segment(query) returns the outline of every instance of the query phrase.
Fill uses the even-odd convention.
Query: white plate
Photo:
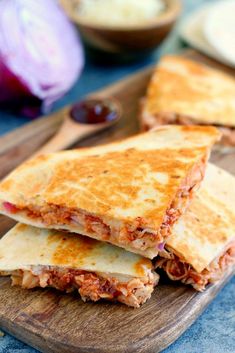
[[[235,0],[228,0],[226,1],[220,2],[211,8],[207,15],[206,21],[204,23],[204,30],[205,36],[210,44],[210,45],[214,47],[218,53],[224,57],[229,62],[235,66]]]
[[[215,59],[225,64],[230,66],[235,67],[235,63],[233,63],[224,56],[213,46],[209,43],[207,38],[205,35],[205,24],[210,13],[212,8],[214,5],[209,4],[209,5],[204,6],[198,10],[188,17],[186,19],[180,27],[179,30],[181,37],[190,45],[198,50]]]

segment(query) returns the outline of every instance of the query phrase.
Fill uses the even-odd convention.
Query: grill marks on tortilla
[[[67,235],[59,232],[55,232],[51,231],[48,237],[47,242],[49,246],[56,244],[56,247],[53,254],[52,258],[52,262],[54,266],[69,266],[73,268],[78,268],[86,263],[88,258],[92,259],[92,266],[96,266],[96,255],[101,256],[109,246],[96,240],[87,237],[83,237],[78,235]],[[140,277],[146,276],[147,270],[151,270],[152,266],[151,261],[145,258],[140,258],[134,265],[134,269],[136,273]],[[111,264],[117,261],[122,261],[122,258],[119,259],[122,253],[113,251],[115,252],[109,254],[109,263]]]
[[[98,229],[101,221],[110,227],[115,238],[118,230],[122,228],[124,241],[129,242],[129,234],[132,233],[131,224],[137,224],[138,232],[147,229],[159,231],[163,222],[169,223],[169,232],[171,223],[177,215],[177,206],[184,211],[185,202],[190,196],[190,188],[201,181],[202,172],[194,173],[194,168],[203,169],[207,155],[211,146],[219,137],[217,129],[209,127],[194,127],[166,126],[154,131],[132,137],[119,142],[87,149],[67,151],[50,154],[42,158],[38,157],[26,163],[9,175],[0,187],[0,207],[3,213],[11,213],[4,208],[4,202],[8,202],[19,209],[18,214],[11,214],[12,217],[31,224],[39,225],[43,222],[57,225],[62,229],[68,213],[71,213],[71,230],[82,232],[89,222],[84,221],[84,217],[94,217],[94,228]],[[136,248],[146,246],[143,238],[143,244],[136,242]],[[167,213],[170,207],[173,214],[170,220]],[[145,232],[147,241],[149,233]]]
[[[61,205],[65,204],[70,207],[77,207],[100,214],[106,213],[113,214],[125,217],[134,217],[140,215],[136,211],[141,204],[145,203],[145,217],[152,216],[161,218],[165,209],[170,203],[182,182],[182,179],[192,166],[195,161],[194,158],[203,151],[197,149],[173,150],[165,150],[163,156],[161,151],[154,150],[150,151],[141,151],[133,148],[126,151],[120,152],[112,152],[97,156],[86,156],[84,160],[80,160],[73,159],[61,162],[56,165],[52,178],[44,193],[44,197],[47,202]],[[182,163],[184,156],[188,160]],[[130,199],[133,206],[130,207]],[[153,204],[156,205],[153,211]],[[147,210],[151,207],[151,211]]]
[[[88,172],[83,174],[87,177],[83,180],[80,180],[82,184],[86,184],[90,187],[100,185],[99,190],[108,188],[106,193],[111,190],[113,185],[104,185],[101,179],[107,180],[111,179],[110,174],[115,177],[116,182],[122,181],[122,188],[129,179],[129,177],[132,172],[132,183],[128,191],[135,196],[138,192],[137,188],[143,179],[147,179],[146,174],[154,168],[163,164],[164,158],[166,165],[163,170],[157,170],[157,172],[169,174],[172,169],[177,169],[176,161],[180,169],[180,161],[182,162],[181,177],[185,171],[196,158],[201,158],[200,153],[205,155],[207,149],[219,138],[218,130],[207,127],[204,128],[196,126],[187,127],[187,132],[183,126],[175,126],[173,127],[161,127],[155,132],[141,134],[119,142],[107,145],[86,149],[67,151],[37,157],[23,164],[14,171],[1,183],[0,192],[2,201],[8,201],[23,207],[32,204],[41,205],[44,201],[48,202],[46,193],[48,188],[50,198],[53,198],[51,194],[50,189],[54,191],[54,196],[60,196],[55,191],[56,182],[59,182],[63,176],[68,177],[68,173],[73,174],[73,168]],[[69,189],[68,181],[72,183],[72,189],[77,187],[76,174],[74,180],[70,181],[70,178],[64,182],[63,186],[64,190]],[[109,206],[103,200],[99,207],[104,209]],[[131,161],[132,157],[135,153],[137,157],[137,161]],[[110,160],[108,169],[108,161],[112,156],[116,159],[112,162]],[[101,201],[100,196],[95,199],[97,204]],[[159,188],[163,183],[162,181],[157,184]],[[116,172],[114,166],[116,162],[120,164],[116,166]],[[97,183],[94,181],[98,175]],[[151,176],[150,179],[145,181],[150,183]],[[89,168],[90,161],[93,161]],[[88,173],[89,169],[93,174]],[[114,192],[118,192],[116,187]],[[66,198],[66,203],[70,201]],[[96,165],[93,169],[92,164]],[[125,195],[122,191],[121,196]],[[105,161],[104,165],[100,164]]]
[[[154,73],[147,91],[147,97],[144,109],[146,114],[153,115],[160,113],[176,113],[193,118],[203,123],[220,125],[235,126],[235,121],[233,117],[235,113],[235,105],[234,101],[235,89],[235,80],[228,75],[223,73],[218,70],[212,69],[204,65],[192,61],[182,57],[172,56],[166,56],[161,60]]]
[[[50,234],[48,238],[48,243],[52,243],[54,242],[58,244],[53,255],[52,260],[53,264],[58,266],[63,265],[75,266],[76,268],[83,265],[87,257],[98,247],[100,243],[96,240],[85,237],[81,239],[78,235],[71,235],[67,236],[60,233],[56,233],[54,234]]]
[[[184,107],[185,104],[193,103],[197,103],[199,99],[204,99],[205,92],[201,92],[197,90],[197,86],[189,85],[187,76],[181,78],[178,73],[165,71],[159,68],[157,73],[157,77],[153,81],[152,85],[149,90],[148,95],[149,102],[148,103],[148,110],[153,111],[157,110],[160,111],[160,107],[167,111],[166,101],[166,97],[171,100],[171,111],[174,106],[179,109]],[[156,95],[156,91],[160,82],[167,82],[161,89],[161,94]],[[180,88],[176,90],[175,87],[179,85]],[[180,86],[179,84],[180,79]]]
[[[174,111],[174,109],[179,110],[193,103],[194,104],[205,99],[205,94],[208,100],[211,91],[208,92],[208,85],[203,86],[199,85],[202,79],[208,79],[208,74],[204,67],[192,62],[190,62],[180,59],[179,65],[177,66],[178,60],[174,58],[174,66],[169,64],[171,63],[170,59],[165,59],[165,66],[164,63],[158,67],[153,77],[148,91],[147,110],[150,112],[165,111]],[[188,75],[193,75],[194,81],[189,82]],[[169,109],[167,109],[167,102],[170,102]]]
[[[111,276],[121,275],[135,277],[148,277],[152,270],[152,262],[138,255],[134,254],[112,245],[82,236],[78,234],[67,234],[61,231],[37,228],[17,223],[15,227],[10,230],[1,240],[0,245],[0,270],[5,271],[10,271],[18,269],[27,269],[32,266],[53,266],[62,270],[64,268],[101,273],[105,273]]]

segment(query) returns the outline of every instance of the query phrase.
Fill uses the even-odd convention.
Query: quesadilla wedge
[[[67,230],[111,243],[151,258],[156,256],[161,245],[170,234],[173,224],[185,210],[194,192],[198,188],[203,177],[211,146],[219,137],[218,129],[211,127],[200,127],[166,126],[159,128],[155,131],[135,136],[112,144],[91,148],[67,151],[39,156],[25,163],[10,174],[0,185],[0,212],[22,223],[40,227]]]
[[[191,125],[213,125],[218,127],[222,133],[222,137],[221,144],[235,146],[235,79],[228,75],[218,70],[210,68],[200,63],[185,58],[180,56],[166,56],[161,59],[154,72],[148,87],[146,96],[142,103],[141,114],[140,118],[143,129],[148,130],[158,125],[170,124]]]
[[[164,251],[161,252],[159,257],[156,262],[156,268],[162,268],[167,274],[171,280],[179,280],[186,284],[191,284],[195,289],[200,291],[204,290],[207,284],[218,281],[230,267],[235,265],[235,178],[231,175],[223,170],[209,164],[203,186],[195,197],[187,211],[174,226],[172,235],[167,241]]]
[[[116,300],[132,307],[138,307],[146,301],[150,297],[154,287],[158,281],[158,276],[152,269],[152,265],[151,261],[136,254],[131,253],[112,245],[92,239],[78,235],[66,234],[58,231],[41,229],[21,224],[17,224],[14,228],[9,231],[0,241],[0,275],[5,276],[11,276],[13,285],[18,285],[28,289],[36,287],[52,287],[62,291],[69,292],[78,290],[83,300],[89,300],[96,301],[100,299]]]

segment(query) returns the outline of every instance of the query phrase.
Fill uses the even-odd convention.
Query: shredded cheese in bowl
[[[79,0],[77,8],[77,15],[82,22],[86,23],[90,23],[99,25],[113,27],[118,27],[137,26],[150,23],[159,15],[163,12],[165,8],[165,4],[163,0]]]

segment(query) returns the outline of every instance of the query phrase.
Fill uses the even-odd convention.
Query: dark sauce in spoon
[[[76,122],[84,124],[95,124],[111,122],[119,118],[119,110],[116,103],[110,99],[108,100],[88,99],[90,100],[85,100],[80,102],[73,105],[70,111],[70,117]]]

